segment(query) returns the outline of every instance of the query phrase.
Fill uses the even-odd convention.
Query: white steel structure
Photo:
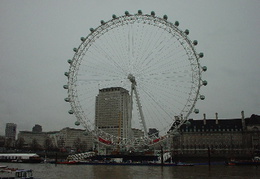
[[[198,99],[204,100],[205,96],[199,93],[201,86],[207,85],[207,81],[202,80],[202,72],[207,70],[207,67],[200,65],[199,59],[203,57],[203,53],[197,53],[194,47],[198,44],[197,40],[191,41],[188,36],[189,30],[184,30],[179,29],[179,22],[171,23],[165,14],[162,18],[155,15],[153,11],[149,14],[143,14],[140,9],[137,14],[131,14],[127,11],[121,16],[113,15],[111,20],[105,21],[101,20],[101,25],[95,28],[90,28],[90,32],[86,37],[82,37],[80,46],[73,49],[75,53],[72,59],[67,60],[70,65],[69,71],[64,73],[68,78],[68,82],[64,87],[68,92],[68,97],[64,100],[70,103],[71,107],[70,114],[75,114],[77,120],[75,124],[84,126],[87,132],[91,132],[96,138],[96,140],[107,145],[112,145],[129,146],[135,143],[141,146],[146,145],[152,145],[167,138],[170,135],[174,135],[179,126],[184,124],[192,112],[198,113],[199,109],[195,109],[195,105]],[[133,128],[142,130],[144,135],[139,137],[131,138],[112,135],[95,127],[95,99],[100,89],[112,87],[121,87],[130,92],[130,112],[131,125]],[[149,137],[146,131],[150,128],[156,128],[160,133]]]

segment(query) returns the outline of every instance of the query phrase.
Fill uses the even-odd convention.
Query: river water
[[[256,178],[260,178],[260,167],[252,166],[236,166],[214,165],[209,166],[205,165],[187,166],[175,166],[171,167],[151,166],[112,166],[90,165],[59,165],[55,166],[55,164],[33,164],[11,163],[1,163],[0,165],[8,165],[8,167],[23,169],[32,169],[33,171],[34,177],[38,178],[47,179],[82,179],[86,178],[91,179],[165,179],[174,178],[174,179],[197,178],[201,179],[206,178],[226,179],[235,178],[241,179]],[[0,173],[0,177],[8,176],[14,175],[14,173],[9,174],[5,173]]]

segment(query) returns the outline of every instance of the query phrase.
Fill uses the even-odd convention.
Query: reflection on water
[[[178,179],[189,178],[241,178],[259,178],[260,174],[260,167],[252,166],[234,166],[214,165],[210,167],[208,166],[184,166],[172,167],[150,166],[115,166],[75,165],[59,165],[55,166],[54,164],[31,164],[7,163],[3,164],[0,165],[8,165],[8,167],[18,168],[23,169],[33,169],[35,177],[45,179],[80,179],[84,178],[99,179],[108,179],[112,178],[123,179],[151,179],[156,178],[160,179],[165,178],[174,178]],[[0,177],[6,176],[8,174],[0,173]]]

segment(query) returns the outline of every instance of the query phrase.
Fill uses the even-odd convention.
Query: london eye
[[[69,70],[65,74],[69,81],[63,86],[68,92],[68,96],[64,100],[70,103],[71,108],[68,112],[76,116],[76,120],[75,125],[83,125],[87,133],[91,133],[97,140],[105,145],[128,146],[133,144],[138,145],[152,145],[165,139],[171,135],[174,135],[180,126],[187,123],[190,113],[199,113],[199,109],[195,109],[195,105],[198,100],[204,100],[205,96],[200,93],[200,88],[207,85],[207,81],[202,78],[202,73],[207,71],[207,67],[200,64],[200,59],[205,55],[196,51],[195,47],[199,41],[189,39],[189,30],[180,30],[178,21],[170,22],[166,14],[162,17],[156,16],[154,10],[149,14],[144,14],[140,9],[137,13],[132,14],[127,11],[121,16],[112,15],[112,19],[107,21],[101,20],[99,26],[94,28],[90,28],[88,33],[85,37],[81,37],[81,44],[73,49],[74,53],[73,58],[68,60],[69,66]],[[112,134],[101,128],[97,128],[97,97],[101,89],[116,88],[118,87],[127,90],[129,97],[128,117],[130,121],[131,129],[136,129],[142,133],[138,135],[128,135],[128,137]],[[148,129],[156,129],[157,132],[150,134]],[[120,114],[116,117],[120,118]]]

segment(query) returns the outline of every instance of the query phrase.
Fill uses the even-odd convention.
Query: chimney
[[[203,117],[204,118],[203,121],[204,125],[206,125],[206,114],[204,112]]]
[[[216,123],[218,126],[218,113],[215,113],[216,117]]]
[[[241,116],[242,128],[244,132],[246,128],[245,124],[244,111],[241,111]]]

